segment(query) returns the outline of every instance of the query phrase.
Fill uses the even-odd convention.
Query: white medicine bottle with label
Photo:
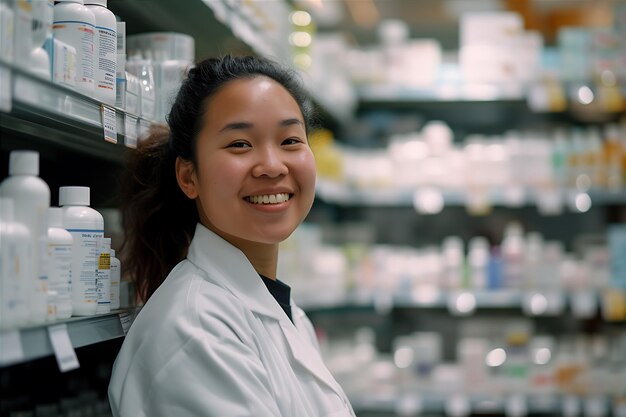
[[[44,323],[47,316],[47,287],[48,283],[47,268],[47,211],[50,205],[50,190],[47,184],[39,177],[39,153],[35,151],[22,150],[10,152],[9,163],[9,176],[0,183],[0,197],[12,198],[14,202],[14,221],[24,224],[28,229],[31,235],[32,257],[28,287],[28,300],[29,322],[34,323]]]
[[[57,0],[53,10],[54,14],[53,23],[53,37],[76,49],[76,89],[84,94],[93,97],[94,93],[95,49],[95,43],[94,39],[96,30],[96,20],[94,15],[91,10],[84,6],[83,0]]]
[[[48,211],[48,250],[49,262],[48,309],[48,320],[61,319],[66,319],[72,316],[71,278],[72,254],[73,237],[63,226],[63,210],[59,207],[50,207]]]
[[[71,233],[73,239],[72,254],[72,315],[77,316],[95,315],[98,307],[97,280],[97,274],[100,239],[104,238],[104,223],[102,215],[90,207],[90,187],[72,186],[65,186],[59,188],[59,204],[63,209],[63,224],[66,230]]]
[[[116,105],[117,38],[117,25],[115,16],[111,11],[107,9],[107,0],[85,0],[84,4],[94,15],[96,22],[96,27],[94,41],[95,48],[94,73],[94,98],[111,105]]]

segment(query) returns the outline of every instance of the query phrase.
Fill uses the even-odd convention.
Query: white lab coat
[[[323,363],[311,324],[304,312],[292,303],[293,324],[268,290],[257,273],[242,252],[203,226],[198,224],[186,259],[176,266],[142,309],[131,327],[115,362],[109,388],[109,397],[114,417],[278,417],[353,417],[354,413],[344,393]]]

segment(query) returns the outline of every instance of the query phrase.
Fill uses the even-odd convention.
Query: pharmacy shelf
[[[387,187],[357,188],[343,184],[325,180],[318,180],[316,192],[317,197],[324,202],[341,206],[356,206],[411,207],[415,206],[416,195],[424,191],[429,192],[433,190],[439,193],[444,206],[468,206],[468,193],[460,190],[449,190],[430,187],[416,188],[412,189]],[[546,204],[552,204],[555,198],[561,206],[569,207],[575,205],[576,197],[583,193],[575,189],[562,189],[545,193],[539,193],[531,189],[486,189],[484,193],[483,200],[491,206],[514,207],[530,206],[542,204],[547,199]],[[626,204],[626,189],[614,192],[593,189],[586,192],[590,199],[592,205],[617,205]]]
[[[467,103],[490,102],[524,102],[526,98],[526,93],[522,87],[504,89],[508,85],[499,86],[493,85],[459,86],[451,84],[442,85],[426,88],[386,85],[385,84],[361,86],[356,89],[359,102],[373,104],[414,103],[414,104],[434,102],[448,103],[459,102]]]
[[[374,395],[349,398],[356,412],[374,412],[400,416],[409,415],[433,415],[462,416],[479,414],[524,416],[529,415],[603,415],[624,416],[626,410],[623,399],[618,396],[613,397],[608,395],[580,396],[555,394],[526,395],[518,394],[510,396],[492,395],[469,395],[447,396],[429,393],[420,395],[402,397],[390,396],[383,397]]]
[[[530,317],[558,317],[564,314],[583,319],[596,317],[600,308],[607,310],[605,303],[609,302],[597,292],[582,292],[578,293],[556,292],[545,294],[531,291],[525,292],[518,290],[475,290],[443,291],[427,287],[414,291],[387,293],[379,290],[373,291],[370,295],[358,294],[350,294],[345,297],[332,300],[313,299],[310,295],[305,298],[295,298],[298,305],[309,313],[334,313],[371,310],[384,314],[398,308],[407,309],[430,309],[447,310],[451,315],[460,316],[467,316],[475,314],[477,310],[517,310]]]
[[[110,115],[115,118],[116,135],[106,140],[103,125],[103,104],[97,100],[65,87],[40,78],[10,64],[0,60],[0,85],[7,85],[7,89],[0,89],[0,102],[7,104],[9,108],[0,109],[0,129],[10,131],[18,135],[24,135],[34,141],[76,151],[113,162],[122,162],[125,157],[126,147],[133,147],[133,139],[147,131],[152,122],[128,113],[121,109],[110,106],[106,106]]]
[[[287,40],[292,30],[287,16],[293,8],[293,0],[279,0],[271,2],[243,2],[236,0],[187,0],[184,7],[170,0],[155,0],[150,2],[150,13],[145,12],[145,2],[137,0],[118,1],[109,3],[109,9],[126,21],[127,35],[146,32],[178,32],[188,34],[194,38],[197,59],[223,55],[227,51],[234,51],[238,53],[251,53],[269,58],[287,64],[292,64],[292,47]],[[355,103],[346,104],[334,101],[330,95],[317,93],[321,90],[312,83],[306,74],[302,73],[303,84],[312,100],[316,103],[325,122],[336,125],[342,125],[348,122],[352,116]]]
[[[0,368],[28,362],[41,358],[47,357],[55,354],[50,338],[49,329],[59,325],[66,326],[71,344],[74,349],[100,343],[109,340],[124,337],[139,309],[120,309],[110,313],[86,317],[73,317],[69,319],[51,322],[39,325],[35,325],[13,330],[0,330]]]

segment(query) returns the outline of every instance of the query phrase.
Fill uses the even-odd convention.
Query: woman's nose
[[[259,151],[253,170],[253,175],[256,177],[260,177],[264,176],[274,178],[288,173],[288,168],[280,149],[269,148],[265,148]]]

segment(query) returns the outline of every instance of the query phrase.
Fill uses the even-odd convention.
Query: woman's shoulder
[[[249,310],[242,301],[205,271],[199,268],[189,261],[183,261],[173,270],[162,285],[153,295],[143,308],[151,311],[150,315],[158,317],[162,328],[164,324],[172,327],[199,328],[207,332],[222,332],[226,329],[232,329],[233,331],[244,332],[250,327],[246,324],[252,317]]]

